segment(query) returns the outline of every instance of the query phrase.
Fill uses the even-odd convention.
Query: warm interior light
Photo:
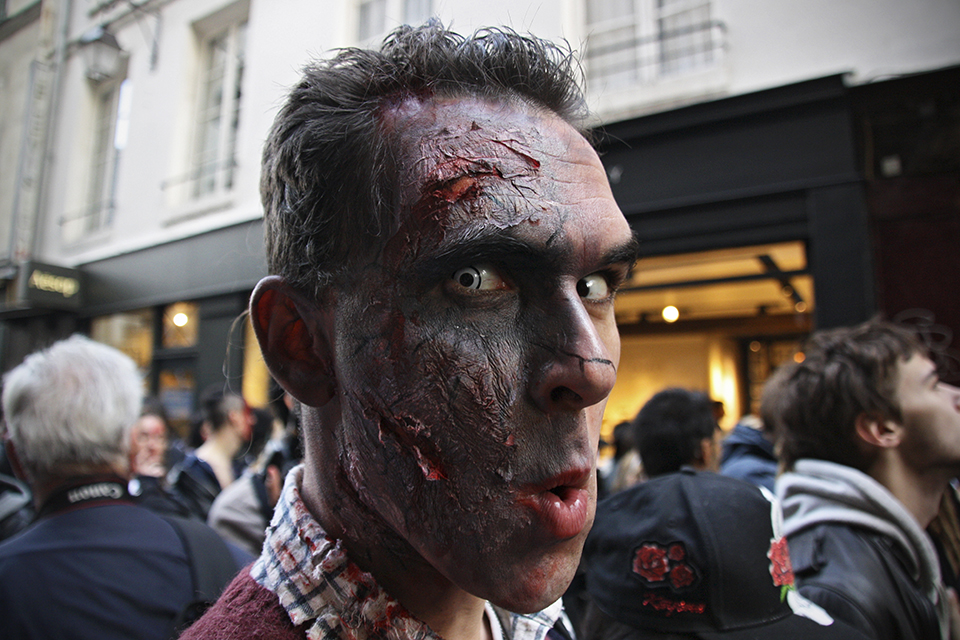
[[[665,307],[662,312],[662,316],[664,320],[668,323],[672,323],[678,320],[679,316],[679,310],[674,306],[670,305]]]
[[[179,327],[183,327],[187,324],[189,320],[188,316],[184,313],[181,312],[174,315],[172,320],[174,324]]]
[[[798,352],[794,354],[793,358],[796,363],[802,363],[805,359],[805,354],[802,352]]]

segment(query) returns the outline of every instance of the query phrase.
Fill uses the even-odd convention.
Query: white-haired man
[[[190,576],[201,565],[193,563],[185,545],[201,540],[215,544],[216,538],[203,537],[202,525],[165,519],[133,503],[128,494],[130,430],[140,411],[142,388],[134,362],[117,350],[77,335],[32,355],[5,376],[2,400],[6,423],[4,438],[8,454],[17,473],[31,485],[38,513],[34,525],[0,545],[0,638],[169,638],[201,584]],[[237,549],[224,552],[222,543],[211,552],[232,559],[234,574],[248,557]]]

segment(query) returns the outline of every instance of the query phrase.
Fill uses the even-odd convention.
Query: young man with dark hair
[[[719,464],[722,432],[715,417],[713,401],[705,393],[679,388],[668,388],[657,393],[648,400],[638,413],[633,423],[634,434],[633,438],[639,452],[644,472],[649,478],[678,471],[684,466],[691,466],[700,470],[717,471]]]
[[[635,240],[612,196],[603,167],[582,132],[583,106],[571,54],[545,41],[500,29],[484,30],[467,39],[433,23],[396,31],[378,51],[350,49],[308,68],[281,110],[265,147],[262,186],[270,272],[251,296],[251,320],[273,377],[301,403],[305,461],[289,475],[259,560],[187,634],[185,638],[421,638],[543,640],[560,617],[559,599],[576,570],[595,507],[597,450],[603,408],[614,381],[620,350],[612,299],[636,257]]]
[[[817,332],[811,338],[803,361],[777,374],[776,425],[781,441],[781,456],[787,472],[776,481],[783,503],[792,560],[800,591],[832,614],[879,640],[949,638],[951,619],[950,599],[941,582],[936,552],[924,529],[936,515],[944,489],[960,471],[960,390],[939,381],[934,363],[908,330],[876,319],[858,326]]]

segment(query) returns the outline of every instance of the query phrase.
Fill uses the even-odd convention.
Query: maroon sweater
[[[261,586],[253,580],[247,567],[230,583],[216,603],[198,620],[180,636],[180,640],[304,640],[310,621],[296,628],[281,605],[277,595]]]

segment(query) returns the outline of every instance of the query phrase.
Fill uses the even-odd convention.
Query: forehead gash
[[[428,124],[416,117],[406,139],[405,152],[412,155],[406,165],[404,202],[409,204],[410,215],[419,223],[449,225],[458,221],[458,213],[466,217],[462,222],[481,220],[500,228],[507,228],[536,218],[549,208],[550,195],[544,192],[544,182],[538,179],[554,165],[564,146],[557,135],[545,135],[542,116],[521,112],[505,107],[498,110],[478,105],[471,113],[462,108],[430,106],[433,117]]]

